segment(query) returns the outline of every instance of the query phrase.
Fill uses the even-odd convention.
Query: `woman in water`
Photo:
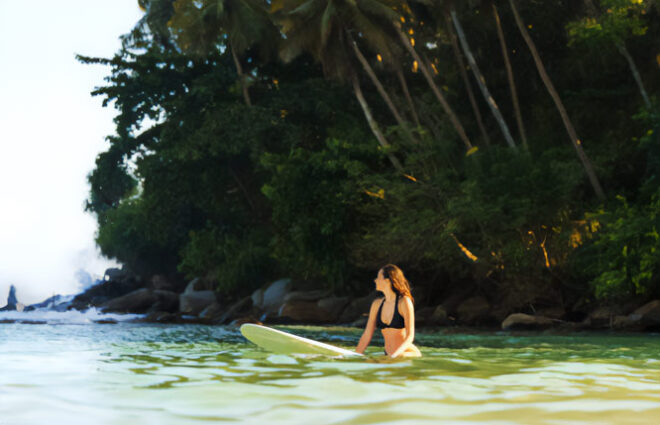
[[[376,290],[383,293],[385,297],[376,299],[371,306],[367,323],[365,329],[356,349],[357,353],[363,353],[370,342],[376,327],[381,329],[385,346],[385,354],[393,358],[400,357],[420,357],[421,353],[417,347],[413,345],[415,326],[414,306],[409,284],[402,271],[397,266],[389,264],[380,269],[375,280]]]

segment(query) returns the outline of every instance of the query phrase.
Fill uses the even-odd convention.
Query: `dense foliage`
[[[113,69],[106,86],[94,91],[117,109],[117,129],[89,177],[91,191],[87,208],[99,218],[98,243],[103,252],[138,272],[204,276],[224,293],[245,294],[269,279],[284,275],[341,292],[363,293],[370,289],[369,277],[385,262],[399,263],[430,302],[469,286],[510,303],[568,304],[595,297],[607,300],[660,293],[659,235],[660,116],[654,95],[660,87],[660,10],[649,0],[511,1],[430,2],[315,0],[140,0],[145,14],[113,59],[79,58],[86,63],[104,63]]]

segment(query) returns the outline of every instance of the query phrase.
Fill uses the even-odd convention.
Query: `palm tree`
[[[509,146],[516,149],[516,146],[514,140],[494,98],[490,93],[486,84],[485,79],[478,66],[467,41],[466,37],[455,10],[452,6],[450,10],[450,15],[454,24],[459,40],[478,85],[494,116]]]
[[[397,170],[402,172],[403,168],[391,151],[391,146],[381,131],[368,103],[362,92],[356,69],[355,58],[361,64],[385,101],[388,107],[404,130],[407,128],[402,117],[358,46],[357,37],[377,51],[386,62],[393,63],[397,54],[386,31],[383,24],[391,21],[396,14],[390,7],[378,0],[282,0],[273,2],[271,8],[274,18],[280,25],[285,37],[281,55],[285,61],[289,61],[304,51],[308,52],[320,63],[327,78],[350,82],[372,132]]]
[[[411,55],[418,66],[432,91],[441,105],[446,114],[448,115],[453,126],[466,147],[468,151],[473,148],[472,144],[455,112],[453,110],[434,81],[428,66],[422,59],[414,47],[414,39],[410,39],[404,32],[400,22],[394,20],[393,22],[401,42]]]
[[[525,130],[520,109],[516,86],[512,68],[509,57],[508,50],[497,7],[495,1],[491,0],[491,5],[499,39],[508,79],[514,111],[520,136],[524,147],[527,148],[528,146]]]
[[[516,6],[515,0],[509,0],[510,5],[519,30],[525,41],[532,55],[539,73],[543,81],[559,112],[570,139],[583,166],[593,188],[597,196],[600,200],[604,200],[605,196],[602,188],[594,170],[590,160],[584,150],[566,110],[547,72],[534,43],[529,34]]]
[[[161,31],[166,28],[182,50],[199,54],[205,54],[210,50],[218,48],[218,44],[224,44],[232,56],[241,85],[244,101],[249,107],[252,103],[248,88],[247,76],[239,57],[255,45],[260,45],[262,52],[276,50],[272,43],[277,43],[280,37],[279,32],[269,17],[267,3],[262,0],[175,0],[139,0],[141,7],[145,8],[147,21],[150,27]]]
[[[484,142],[487,146],[490,145],[490,139],[484,125],[481,113],[478,107],[466,69],[457,39],[456,35],[452,28],[451,18],[447,12],[445,15],[446,28],[451,44],[453,53],[457,63],[461,77],[465,85],[469,100],[476,118],[477,122],[479,128]]]

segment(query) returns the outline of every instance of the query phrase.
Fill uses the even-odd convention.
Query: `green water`
[[[470,334],[420,333],[417,340],[425,357],[411,360],[389,360],[380,355],[383,346],[374,341],[368,359],[337,359],[318,357],[294,357],[267,353],[246,342],[234,327],[168,326],[121,323],[116,325],[50,325],[0,324],[0,425],[51,424],[199,424],[203,423],[306,424],[436,424],[660,424],[660,335],[639,335],[577,334],[566,336],[538,334]],[[282,329],[352,349],[359,336],[359,330],[343,328],[288,327]]]

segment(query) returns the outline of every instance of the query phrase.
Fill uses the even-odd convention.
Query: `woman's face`
[[[378,273],[376,279],[374,279],[374,281],[376,285],[376,290],[381,292],[390,285],[390,283],[389,279],[384,278],[383,274],[383,270],[382,269],[378,271]]]

